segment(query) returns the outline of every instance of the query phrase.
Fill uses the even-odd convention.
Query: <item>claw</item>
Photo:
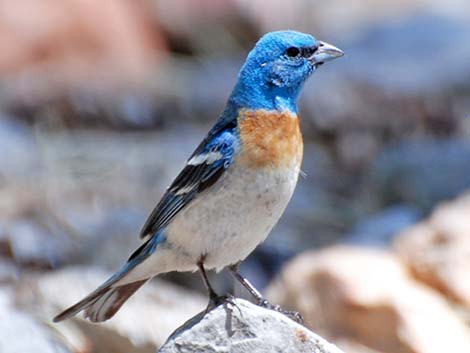
[[[234,301],[235,297],[231,294],[227,294],[222,296],[215,295],[210,297],[209,302],[206,309],[206,313],[210,312],[212,310],[217,307],[226,303],[228,303],[234,306],[236,306],[235,302]]]
[[[279,305],[274,305],[270,303],[267,299],[263,299],[258,302],[259,306],[278,312],[286,316],[296,322],[300,324],[303,324],[304,320],[302,316],[299,312],[295,311],[287,310],[282,309]]]

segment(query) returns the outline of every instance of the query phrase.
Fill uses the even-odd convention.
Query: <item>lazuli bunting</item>
[[[260,304],[267,303],[261,295],[238,271],[238,263],[244,259],[263,241],[280,218],[292,195],[299,175],[303,152],[303,144],[297,114],[297,99],[305,81],[322,64],[343,55],[342,51],[332,45],[316,40],[313,36],[293,31],[278,31],[264,35],[249,54],[239,74],[238,80],[224,110],[211,130],[189,158],[184,168],[169,187],[149,217],[141,232],[143,243],[130,257],[121,269],[93,292],[83,299],[54,318],[56,322],[70,317],[83,310],[87,318],[94,322],[104,321],[112,317],[129,297],[155,275],[171,271],[200,271],[212,303],[217,303],[220,299],[210,285],[205,270],[212,269],[219,271],[227,266],[232,275],[244,285]]]

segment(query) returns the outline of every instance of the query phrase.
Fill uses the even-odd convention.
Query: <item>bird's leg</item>
[[[258,305],[265,308],[280,312],[281,313],[300,323],[303,323],[303,318],[301,314],[295,311],[284,310],[278,305],[273,305],[265,298],[262,295],[248,280],[239,273],[239,263],[228,267],[230,274],[246,288],[255,299]]]
[[[213,289],[209,281],[205,270],[204,265],[205,256],[201,256],[197,263],[197,265],[204,283],[206,289],[208,293],[210,300],[213,300],[219,296],[216,293]]]
[[[249,292],[255,299],[258,305],[259,305],[263,306],[263,302],[264,303],[268,304],[268,302],[256,288],[244,277],[239,273],[239,263],[238,263],[228,267],[230,274],[246,288]]]
[[[205,270],[204,265],[205,256],[201,256],[198,261],[197,264],[199,270],[203,280],[205,286],[209,296],[209,302],[206,310],[207,312],[211,310],[221,304],[225,302],[230,301],[231,298],[228,296],[220,296],[215,292],[210,283],[208,279],[207,274]]]

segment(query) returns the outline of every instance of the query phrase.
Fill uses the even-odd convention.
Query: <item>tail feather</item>
[[[85,313],[85,317],[94,322],[101,322],[110,319],[131,296],[144,284],[149,280],[147,279],[119,286],[113,287],[109,285],[103,288],[99,288],[95,291],[77,303],[56,316],[53,320],[55,322],[59,322],[75,315],[84,309]]]
[[[85,311],[85,317],[94,322],[99,322],[107,320],[112,317],[129,297],[133,294],[156,273],[149,273],[149,278],[134,278],[137,280],[129,283],[129,279],[128,275],[138,266],[144,262],[148,257],[154,253],[157,246],[165,241],[165,237],[157,234],[152,238],[150,238],[137,249],[131,256],[122,269],[112,276],[107,281],[86,297],[77,303],[56,316],[52,321],[58,322],[71,317],[83,310]],[[128,279],[126,284],[119,285],[125,277]]]
[[[120,308],[141,286],[147,282],[147,280],[143,280],[117,287],[109,291],[85,309],[85,317],[94,322],[101,322],[110,319]]]

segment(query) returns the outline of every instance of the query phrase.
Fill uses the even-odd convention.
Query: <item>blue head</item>
[[[296,101],[304,83],[317,67],[325,62],[343,55],[340,50],[326,43],[316,40],[313,36],[295,31],[279,31],[266,34],[259,40],[248,56],[245,63],[240,72],[237,84],[230,98],[224,115],[234,113],[241,108],[255,109],[280,110],[286,109],[296,112]]]

